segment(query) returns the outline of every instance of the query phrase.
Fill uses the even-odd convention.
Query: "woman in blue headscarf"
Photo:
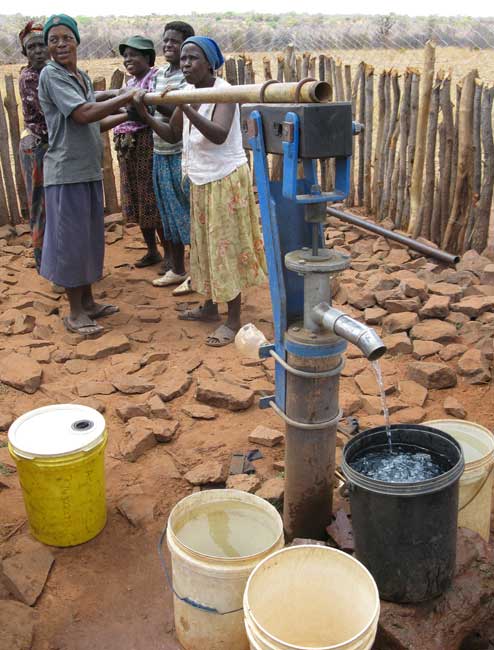
[[[258,213],[251,184],[248,164],[242,144],[238,104],[224,104],[181,105],[176,108],[168,124],[158,121],[148,114],[142,101],[143,93],[138,93],[134,99],[141,116],[165,141],[176,142],[183,138],[182,172],[190,180],[191,202],[191,249],[190,258],[192,287],[206,298],[205,303],[200,307],[183,312],[178,318],[208,322],[220,320],[217,303],[226,302],[228,306],[228,319],[206,338],[206,344],[217,347],[232,343],[240,325],[241,291],[249,287],[259,285],[265,280],[266,266]],[[223,64],[224,58],[215,40],[195,35],[185,40],[181,50],[181,68],[187,82],[197,88],[213,87],[220,88],[229,84],[214,74]]]

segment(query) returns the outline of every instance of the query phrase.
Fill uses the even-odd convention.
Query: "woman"
[[[47,63],[40,75],[39,98],[48,129],[49,144],[44,160],[44,184],[46,212],[46,225],[40,273],[45,278],[65,288],[70,307],[70,315],[63,320],[67,330],[86,336],[98,334],[104,329],[94,320],[119,311],[117,306],[95,303],[91,285],[102,277],[104,254],[104,223],[102,177],[102,147],[100,130],[107,130],[127,120],[127,113],[121,114],[120,109],[129,103],[135,91],[130,90],[118,97],[96,103],[93,86],[87,74],[77,67],[77,49],[80,39],[76,20],[64,14],[51,16],[44,26],[43,36],[52,60]]]
[[[39,274],[45,224],[45,213],[43,183],[43,161],[48,145],[48,131],[38,98],[39,76],[49,57],[48,50],[43,39],[43,25],[29,21],[19,34],[22,52],[27,58],[28,64],[21,72],[19,80],[19,87],[24,123],[24,129],[21,135],[19,150],[19,157],[26,190],[29,212],[29,218],[36,269]]]
[[[170,254],[171,269],[164,268],[161,277],[153,281],[153,285],[161,287],[178,284],[183,284],[173,291],[174,295],[182,295],[189,292],[187,277],[184,264],[184,246],[190,244],[190,209],[188,184],[182,183],[182,142],[170,144],[154,133],[153,180],[155,194],[163,225],[164,235]],[[160,92],[171,86],[177,89],[184,87],[187,83],[180,68],[180,54],[182,43],[189,37],[194,35],[194,29],[187,23],[180,21],[173,21],[165,25],[163,36],[163,51],[167,64],[159,70],[154,79],[153,91]],[[175,107],[171,105],[155,107],[161,117],[155,116],[165,122],[168,122]]]
[[[228,319],[206,338],[206,344],[217,348],[231,343],[240,327],[241,291],[247,287],[259,285],[265,280],[266,267],[258,216],[246,158],[242,145],[238,104],[225,104],[181,105],[175,109],[169,124],[164,124],[146,113],[142,100],[144,93],[139,92],[134,99],[140,115],[162,138],[170,142],[177,142],[183,138],[183,170],[190,180],[191,194],[191,277],[193,287],[206,298],[205,303],[201,307],[183,312],[178,318],[210,322],[219,320],[218,302],[226,302],[228,306]],[[181,68],[188,83],[198,88],[226,86],[227,82],[215,76],[215,71],[225,62],[220,48],[212,38],[194,36],[184,41],[181,50]]]
[[[156,231],[163,244],[164,240],[162,225],[153,186],[153,139],[151,129],[144,123],[130,120],[114,129],[114,141],[120,167],[122,211],[127,221],[138,223],[147,247],[147,253],[134,264],[139,268],[158,264],[162,259],[157,247]],[[154,68],[155,54],[153,42],[141,36],[134,36],[119,44],[119,53],[123,56],[125,69],[132,75],[127,84],[127,88],[137,88],[149,91],[153,88],[153,80],[158,68]]]

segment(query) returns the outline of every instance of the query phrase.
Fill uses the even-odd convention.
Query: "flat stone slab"
[[[29,650],[32,646],[35,618],[36,614],[34,609],[22,603],[11,600],[0,600],[0,647],[3,650]]]
[[[34,605],[42,592],[52,566],[54,561],[54,556],[47,547],[40,545],[25,552],[19,553],[3,560],[0,570],[0,578],[9,591],[19,600],[30,606]]]
[[[201,378],[197,383],[196,399],[211,406],[226,408],[232,411],[244,410],[248,408],[253,404],[254,398],[254,391],[220,380],[206,379]]]
[[[29,394],[34,394],[41,384],[42,374],[42,369],[38,362],[25,355],[19,354],[15,352],[11,353],[0,359],[0,381],[19,390]]]
[[[96,339],[92,340],[83,341],[76,346],[76,356],[81,359],[88,359],[88,360],[104,358],[115,354],[119,354],[125,352],[130,349],[130,343],[128,339],[124,334],[113,331]]]
[[[187,481],[193,485],[202,485],[223,483],[226,477],[226,473],[224,467],[220,462],[214,461],[208,461],[197,466],[185,474],[184,477]]]
[[[259,425],[249,434],[248,439],[250,443],[268,447],[273,447],[281,443],[284,439],[284,434],[278,430],[269,428],[262,425]]]

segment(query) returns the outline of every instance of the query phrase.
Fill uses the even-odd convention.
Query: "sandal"
[[[213,315],[208,315],[206,311],[203,306],[199,306],[199,307],[181,312],[178,316],[179,320],[197,321],[210,322],[214,322],[220,320],[220,315],[217,313]]]
[[[211,334],[206,338],[206,345],[213,347],[221,347],[225,346],[234,342],[236,334],[236,331],[233,330],[226,325],[222,324]]]
[[[138,268],[142,268],[150,266],[157,264],[162,261],[162,255],[157,251],[155,252],[149,252],[141,258],[134,263],[134,266]]]
[[[172,291],[172,295],[175,296],[179,296],[186,295],[190,293],[193,293],[193,291],[191,283],[191,278],[187,277],[185,281]]]
[[[182,274],[177,274],[172,270],[170,269],[162,276],[152,281],[153,286],[162,287],[177,284],[181,284],[187,276],[186,273]]]
[[[97,324],[97,323],[77,326],[73,325],[70,321],[70,317],[64,317],[63,322],[65,327],[68,332],[81,335],[87,337],[96,335],[101,333],[104,329],[101,325]]]
[[[118,306],[111,304],[100,304],[97,309],[93,312],[88,312],[88,316],[93,319],[101,318],[107,316],[118,313],[120,311]]]

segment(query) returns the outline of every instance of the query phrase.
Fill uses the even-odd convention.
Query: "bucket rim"
[[[27,460],[46,460],[64,458],[91,451],[99,446],[106,438],[106,422],[101,413],[91,407],[75,403],[64,403],[43,406],[26,412],[17,418],[9,427],[7,438],[10,450],[19,458]],[[82,430],[79,434],[76,428],[71,432],[76,440],[75,436],[80,436],[80,444],[57,453],[43,451],[38,448],[31,449],[20,446],[16,438],[20,428],[36,417],[51,413],[61,412],[68,411],[78,413],[80,417],[74,419],[73,424],[84,420],[84,416],[91,417],[91,422],[94,426],[94,431],[88,435]]]
[[[344,445],[341,467],[343,473],[349,482],[369,491],[384,495],[410,497],[433,493],[443,489],[457,481],[463,473],[465,466],[463,451],[459,442],[451,435],[441,430],[421,424],[406,425],[402,424],[393,424],[389,426],[392,431],[402,429],[406,427],[432,434],[448,441],[459,451],[459,458],[456,464],[447,471],[438,476],[426,480],[407,483],[387,482],[368,477],[353,469],[347,462],[348,451],[358,442],[368,436],[386,433],[385,425],[366,430],[356,435]]]
[[[463,425],[470,425],[478,431],[483,433],[490,441],[491,449],[483,456],[475,460],[469,461],[467,462],[465,458],[465,472],[479,469],[487,465],[490,465],[494,463],[494,433],[492,432],[486,427],[480,424],[467,420],[451,418],[441,418],[425,422],[424,425],[433,427],[434,428],[439,428],[439,425],[443,423],[448,424],[459,423]],[[456,439],[451,433],[450,435]]]
[[[258,557],[264,555],[277,545],[280,539],[284,536],[283,523],[280,514],[273,505],[264,499],[253,494],[235,489],[226,488],[222,489],[211,489],[191,494],[183,498],[174,505],[168,516],[167,535],[171,537],[177,546],[191,556],[200,559],[208,559],[218,563],[228,565],[248,563]],[[249,500],[252,504],[262,505],[264,510],[276,515],[276,523],[279,528],[278,534],[271,544],[264,549],[256,553],[234,557],[213,556],[196,550],[190,547],[180,540],[174,530],[172,518],[176,515],[179,508],[184,506],[187,502],[200,500],[200,496],[207,493],[215,496],[218,495],[217,499],[210,499],[213,501],[222,501],[229,497],[233,496],[235,500],[242,501]]]
[[[259,629],[270,639],[288,648],[291,645],[298,650],[337,650],[350,644],[369,631],[372,626],[377,622],[380,612],[380,602],[379,593],[376,582],[369,570],[356,558],[340,550],[328,546],[324,546],[313,544],[301,544],[299,545],[286,547],[270,555],[257,564],[250,575],[245,586],[243,601],[244,607],[244,611]],[[261,569],[263,565],[284,553],[293,552],[297,552],[304,549],[314,549],[318,551],[334,553],[344,557],[345,561],[349,561],[359,566],[362,571],[369,579],[375,598],[375,606],[369,621],[363,629],[357,634],[341,643],[323,646],[294,646],[268,632],[256,619],[249,604],[248,592],[255,574]]]

